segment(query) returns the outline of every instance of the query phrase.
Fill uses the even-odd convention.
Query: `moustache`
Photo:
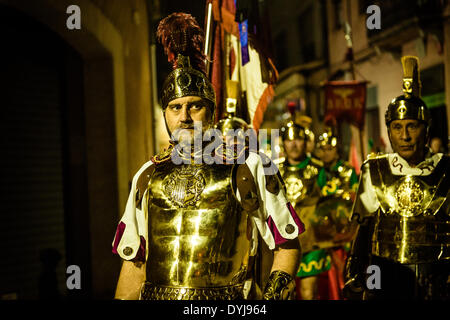
[[[192,124],[180,124],[179,128],[177,129],[194,129],[194,125]]]

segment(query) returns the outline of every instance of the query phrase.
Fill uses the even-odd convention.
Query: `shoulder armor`
[[[248,168],[247,164],[242,164],[234,167],[235,173],[235,178],[234,180],[235,186],[233,187],[238,189],[241,197],[241,204],[245,211],[251,212],[259,208],[259,204],[258,200],[256,183],[255,182],[253,176]]]
[[[370,153],[367,157],[367,158],[363,163],[363,165],[371,161],[372,160],[376,160],[386,158],[388,157],[388,154],[380,153]]]
[[[311,164],[312,164],[319,167],[323,167],[323,163],[322,161],[317,159],[313,157],[310,158]]]
[[[162,152],[152,157],[151,160],[154,163],[152,164],[158,165],[166,162],[171,159],[171,156],[173,148],[173,144],[170,144],[169,147]]]
[[[348,162],[343,162],[340,167],[342,168],[339,170],[339,174],[342,176],[344,176],[350,178],[354,169],[352,165]]]
[[[147,188],[153,172],[155,168],[155,164],[152,164],[141,173],[138,178],[136,184],[136,197],[135,199],[136,203],[136,207],[141,210],[141,206],[142,198]]]

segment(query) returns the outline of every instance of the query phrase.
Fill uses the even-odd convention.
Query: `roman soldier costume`
[[[317,206],[316,215],[318,217],[316,230],[318,230],[320,240],[322,248],[337,246],[345,243],[351,240],[355,232],[355,225],[350,224],[348,221],[350,217],[353,201],[355,196],[358,179],[355,171],[350,164],[339,159],[331,168],[323,167],[318,172],[317,183],[320,189],[320,193],[321,197]],[[338,138],[329,127],[328,129],[319,136],[317,147],[328,145],[336,148],[338,144]]]
[[[258,232],[271,250],[289,239],[295,239],[305,229],[287,199],[277,175],[266,174],[266,163],[257,152],[245,152],[244,164],[228,163],[229,154],[214,150],[224,159],[223,164],[197,163],[197,151],[189,152],[176,148],[176,142],[172,142],[168,150],[154,157],[140,169],[134,177],[125,212],[119,224],[113,244],[113,251],[126,260],[146,263],[146,280],[142,286],[140,300],[219,299],[224,300],[245,298],[244,287],[251,258],[256,253]],[[161,21],[158,30],[158,36],[175,68],[165,80],[162,92],[162,106],[164,111],[171,100],[187,96],[198,96],[208,102],[214,115],[215,101],[214,89],[204,72],[203,33],[192,16],[181,13],[174,13]],[[293,281],[289,274],[278,271],[271,276],[264,293],[266,299],[278,299]],[[181,164],[175,164],[172,160],[174,153],[183,160]]]
[[[297,277],[303,277],[315,275],[325,271],[329,270],[331,259],[324,250],[320,249],[314,226],[316,225],[317,219],[315,212],[316,205],[320,197],[320,190],[317,184],[318,175],[322,167],[322,162],[311,157],[305,156],[304,160],[296,165],[291,165],[286,157],[280,161],[279,168],[282,178],[285,184],[288,198],[294,207],[304,225],[305,223],[306,232],[299,238],[301,243],[303,255]],[[281,132],[283,141],[288,140],[301,139],[306,141],[307,137],[305,132],[305,128],[290,120],[286,125],[282,127]]]
[[[435,299],[449,299],[450,251],[449,178],[450,158],[441,153],[433,154],[427,152],[423,161],[413,168],[397,153],[371,156],[363,165],[362,174],[352,215],[361,225],[346,266],[346,292],[349,298],[377,299],[390,298]],[[388,106],[385,117],[388,128],[390,121],[408,119],[418,120],[424,123],[428,132],[430,124],[430,115],[424,102],[420,97],[420,86],[417,57],[402,57],[404,71],[403,86],[404,95],[395,98]],[[376,265],[381,269],[381,288],[368,287],[366,282],[368,265]]]
[[[349,221],[358,182],[358,178],[354,169],[350,164],[339,159],[329,167],[322,167],[319,172],[317,182],[320,188],[321,196],[317,205],[315,214],[317,218],[313,230],[316,231],[318,240],[321,248],[326,248],[332,262],[332,266],[327,275],[328,292],[324,292],[320,295],[330,300],[335,300],[342,299],[342,290],[344,286],[343,271],[348,252],[350,248],[350,243],[353,239],[355,235],[357,224]],[[317,149],[326,146],[338,148],[338,139],[331,128],[327,128],[318,138]]]

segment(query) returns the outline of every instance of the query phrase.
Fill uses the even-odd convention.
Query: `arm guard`
[[[353,243],[350,254],[345,264],[344,277],[344,296],[349,299],[353,300],[354,299],[361,300],[365,286],[364,282],[366,273],[366,269],[369,263],[369,255],[371,248],[371,237],[373,230],[373,219],[368,219],[367,224],[360,225],[357,236]]]
[[[276,270],[278,271],[273,271],[270,275],[263,294],[263,300],[288,300],[295,287],[295,283],[291,275],[283,271]]]

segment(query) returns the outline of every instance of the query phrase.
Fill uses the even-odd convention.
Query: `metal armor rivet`
[[[286,233],[291,234],[295,231],[295,227],[291,224],[287,224],[285,228]]]
[[[124,255],[128,256],[132,254],[133,253],[133,249],[131,247],[127,247],[123,249],[123,251]]]

